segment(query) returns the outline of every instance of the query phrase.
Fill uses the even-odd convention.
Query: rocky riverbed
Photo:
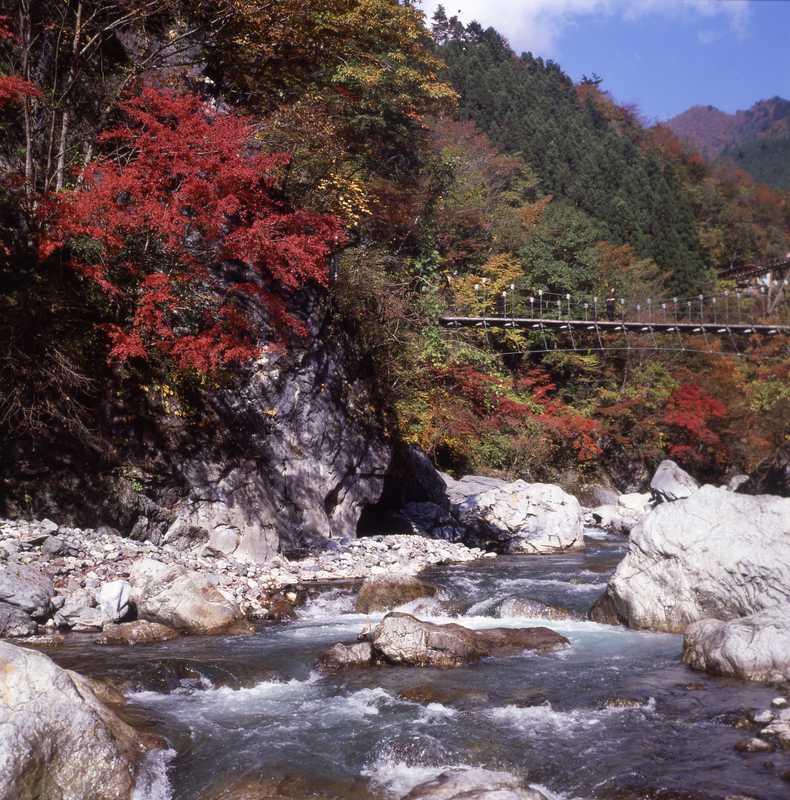
[[[98,631],[106,624],[119,622],[126,614],[102,613],[100,601],[103,586],[120,581],[128,582],[138,561],[150,560],[204,579],[247,618],[260,620],[281,615],[283,600],[294,602],[300,587],[322,582],[358,579],[395,572],[412,575],[429,566],[442,563],[459,563],[494,554],[460,544],[413,535],[378,536],[332,543],[331,549],[297,561],[277,556],[261,565],[213,554],[205,549],[184,549],[127,539],[108,529],[91,530],[60,526],[50,520],[24,521],[0,520],[0,625],[6,625],[0,635],[29,635],[57,630]]]
[[[299,560],[278,556],[261,564],[235,558],[208,543],[189,546],[130,540],[109,529],[83,530],[42,521],[0,521],[0,626],[3,634],[53,657],[0,642],[0,695],[9,699],[0,716],[6,734],[0,741],[0,797],[21,800],[237,800],[364,798],[368,800],[519,800],[668,798],[773,800],[784,796],[790,775],[790,637],[787,617],[790,597],[790,500],[769,496],[752,497],[697,483],[669,461],[657,470],[648,494],[606,497],[606,505],[586,509],[558,487],[478,478],[446,481],[448,500],[403,510],[415,534],[326,541],[321,551]],[[443,534],[468,543],[431,538],[424,524],[441,518]],[[114,782],[103,782],[97,752],[114,764]],[[97,741],[81,733],[85,725],[96,731]],[[35,715],[18,711],[37,702]]]

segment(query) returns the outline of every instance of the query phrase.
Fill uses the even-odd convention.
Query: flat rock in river
[[[537,790],[524,788],[521,782],[509,773],[470,768],[458,768],[446,771],[436,777],[413,788],[403,800],[546,800],[544,795]]]
[[[356,610],[361,613],[367,613],[391,610],[401,605],[422,597],[433,597],[436,593],[436,587],[413,576],[407,575],[394,575],[365,579],[360,588],[356,601]]]
[[[762,681],[779,681],[790,680],[790,602],[742,618],[724,622],[713,619],[704,619],[689,626],[685,631],[683,661],[691,667],[715,674],[733,676],[744,679]]]
[[[390,613],[369,635],[375,659],[393,664],[450,668],[477,661],[482,657],[511,654],[526,650],[550,651],[566,647],[570,644],[565,637],[545,627],[523,628],[497,628],[474,630],[455,624],[440,625],[421,621],[411,615],[400,613]]]
[[[660,504],[632,531],[628,552],[610,580],[606,591],[591,610],[591,618],[599,622],[624,623],[635,628],[681,633],[690,623],[707,618],[732,620],[787,602],[790,592],[790,500],[768,495],[750,496],[732,493],[723,488],[705,486],[687,498]]]
[[[125,645],[148,644],[171,640],[177,637],[178,633],[170,627],[159,623],[142,620],[116,624],[105,624],[100,637],[96,639],[96,644],[109,645]]]

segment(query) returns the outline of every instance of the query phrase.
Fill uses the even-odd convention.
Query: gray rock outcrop
[[[751,497],[708,485],[687,498],[660,504],[632,531],[628,552],[610,580],[606,591],[592,609],[591,616],[595,621],[626,624],[632,627],[660,631],[683,632],[690,623],[707,618],[732,620],[787,602],[790,595],[790,500],[766,495]]]
[[[467,486],[482,490],[467,496],[455,507],[457,516],[466,529],[466,538],[484,542],[493,542],[505,552],[535,554],[560,552],[584,547],[584,522],[582,509],[577,499],[556,485],[537,483],[531,484],[518,480],[510,483],[493,482],[476,485],[470,481]],[[455,487],[450,495],[457,498],[459,490]]]
[[[196,634],[210,634],[222,632],[242,619],[243,615],[237,605],[228,599],[207,576],[176,566],[168,566],[152,559],[141,559],[135,563],[131,571],[132,599],[135,603],[139,618],[165,625],[176,630]]]
[[[780,682],[790,680],[790,601],[739,619],[724,621],[713,619],[705,619],[692,624],[686,629],[683,648],[683,661],[690,666],[713,674],[731,676],[747,680]]]
[[[62,524],[94,528],[107,524],[132,539],[186,550],[209,545],[209,550],[247,562],[265,562],[277,552],[300,557],[308,550],[318,550],[330,539],[353,538],[362,510],[379,499],[392,455],[369,370],[359,363],[353,345],[333,318],[325,291],[306,290],[293,299],[294,311],[308,329],[305,337],[294,336],[286,349],[268,352],[237,373],[235,380],[191,393],[189,399],[152,390],[131,409],[108,386],[106,407],[97,412],[96,429],[118,459],[112,469],[85,470],[79,457],[58,461],[58,453],[24,452],[16,460],[38,460],[40,472],[31,511],[38,516],[52,515]],[[0,508],[7,516],[21,516],[29,510],[0,503]],[[13,483],[20,480],[10,466],[3,476]],[[261,315],[260,328],[268,339],[269,322]],[[22,481],[16,495],[27,488]]]
[[[35,621],[26,613],[16,606],[4,602],[0,602],[0,637],[6,638],[13,637],[22,637],[35,635],[38,629]]]
[[[667,459],[660,463],[650,482],[650,488],[653,504],[670,502],[688,497],[699,489],[699,485],[696,480],[671,460]]]
[[[10,562],[0,568],[0,601],[16,607],[35,619],[45,619],[51,611],[51,599],[55,593],[51,580],[33,567],[18,563]]]
[[[0,797],[18,800],[131,800],[141,762],[147,748],[145,740],[98,698],[92,682],[73,672],[62,669],[43,654],[0,642],[0,712]]]

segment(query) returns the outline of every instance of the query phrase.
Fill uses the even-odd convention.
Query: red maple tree
[[[145,87],[140,94],[119,105],[126,121],[98,137],[110,152],[92,162],[82,173],[78,188],[56,196],[46,211],[49,232],[39,249],[42,260],[60,252],[72,266],[105,292],[121,316],[121,322],[104,326],[111,339],[110,359],[148,358],[155,353],[170,358],[178,367],[206,372],[257,356],[262,333],[257,314],[263,308],[272,344],[279,344],[289,332],[305,335],[304,325],[289,311],[284,296],[308,284],[327,284],[327,255],[344,239],[343,224],[338,218],[292,208],[276,197],[276,173],[290,161],[287,154],[262,152],[255,144],[251,122],[240,116],[215,110],[196,95]]]
[[[721,442],[720,435],[710,426],[714,421],[726,416],[727,408],[722,402],[706,393],[694,384],[683,384],[676,389],[669,398],[664,412],[662,422],[671,429],[673,440],[668,453],[675,458],[689,462],[705,460],[711,449],[716,448]]]

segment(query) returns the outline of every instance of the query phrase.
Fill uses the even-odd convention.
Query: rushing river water
[[[381,617],[354,614],[351,589],[335,589],[312,598],[293,623],[263,626],[255,636],[190,638],[148,647],[108,648],[75,641],[50,653],[60,663],[96,677],[109,677],[127,687],[132,712],[168,741],[171,748],[165,779],[164,758],[151,760],[151,783],[139,789],[140,800],[197,800],[206,789],[241,776],[297,775],[320,784],[358,784],[360,791],[339,796],[399,798],[449,765],[491,768],[528,776],[528,782],[562,798],[609,798],[623,790],[666,787],[709,795],[742,794],[763,800],[787,798],[788,788],[779,775],[790,766],[790,754],[738,754],[732,747],[750,733],[731,724],[740,712],[766,708],[776,692],[767,687],[707,677],[680,665],[681,637],[672,635],[641,633],[582,620],[625,551],[625,542],[591,531],[586,552],[559,556],[508,557],[434,569],[426,577],[441,588],[438,598],[409,606],[418,617],[438,622],[453,621],[472,627],[548,625],[571,639],[571,648],[558,653],[490,659],[463,669],[376,668],[326,676],[313,670],[319,653],[337,641],[353,641],[363,626]],[[498,600],[509,597],[531,598],[579,612],[579,620],[551,621],[510,617]],[[418,686],[420,703],[399,696],[413,697]]]

